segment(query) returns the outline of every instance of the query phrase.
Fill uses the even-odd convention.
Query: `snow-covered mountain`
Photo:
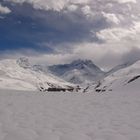
[[[123,65],[120,65],[111,70],[109,75],[104,78],[101,80],[100,80],[90,87],[90,86],[88,87],[92,89],[93,88],[97,91],[104,91],[109,90],[111,91],[116,89],[121,88],[125,86],[127,87],[128,85],[128,87],[134,85],[132,86],[139,85],[140,85],[140,61],[138,61],[134,63],[127,63]]]
[[[123,64],[119,65],[116,66],[107,72],[105,73],[105,77],[106,77],[120,70],[128,67],[132,65],[137,62],[136,60],[132,61],[134,60],[130,61],[129,61]]]
[[[52,89],[68,89],[72,90],[76,87],[73,83],[78,84],[84,88],[86,87],[85,91],[87,91],[94,88],[96,91],[100,91],[113,90],[120,87],[129,85],[135,82],[139,82],[140,85],[140,61],[135,62],[129,62],[122,65],[119,65],[115,67],[108,72],[104,72],[98,67],[90,60],[76,60],[69,64],[59,65],[50,66],[48,67],[40,65],[31,65],[27,58],[21,58],[17,60],[11,59],[0,60],[0,88],[3,89],[29,90],[38,90],[45,91],[51,88]]]
[[[85,84],[90,83],[97,80],[105,74],[99,67],[94,64],[93,63],[91,60],[76,60],[69,64],[59,65],[50,66],[49,69],[52,73],[60,77],[69,82],[77,84]]]
[[[73,86],[73,85],[53,75],[46,71],[45,74],[41,69],[41,65],[39,68],[39,65],[32,66],[29,62],[27,58],[21,58],[17,60],[5,59],[7,60],[1,60],[0,63],[0,88],[3,89],[7,89],[26,90],[46,90],[49,88],[67,88]]]

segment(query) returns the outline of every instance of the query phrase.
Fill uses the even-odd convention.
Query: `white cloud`
[[[123,62],[123,56],[126,55],[132,51],[135,52],[134,50],[140,49],[140,39],[139,41],[140,35],[140,2],[137,0],[56,0],[7,0],[16,3],[21,3],[26,2],[32,5],[35,9],[50,10],[60,11],[64,9],[68,9],[68,11],[73,12],[80,12],[80,14],[87,16],[85,17],[93,16],[93,21],[86,25],[90,27],[92,23],[95,24],[105,24],[104,22],[109,22],[109,28],[103,25],[97,29],[97,25],[90,31],[97,35],[98,39],[103,40],[105,43],[99,44],[94,42],[90,43],[85,41],[85,42],[66,45],[71,47],[71,52],[65,45],[61,44],[58,46],[54,47],[60,50],[62,48],[59,46],[64,46],[61,51],[56,54],[48,54],[39,56],[38,58],[34,57],[34,60],[43,61],[54,64],[59,63],[63,63],[73,61],[71,60],[80,58],[85,59],[91,59],[101,66],[106,67],[111,67],[118,64]],[[103,18],[103,23],[101,23],[99,19],[101,19]],[[67,54],[65,49],[68,49]],[[105,17],[107,21],[104,21]]]
[[[135,38],[136,32],[134,29],[130,29],[118,28],[112,28],[110,29],[105,29],[101,31],[96,34],[98,38],[107,42],[112,42],[121,41],[123,39],[124,40],[128,37],[131,39]]]
[[[58,1],[54,0],[4,0],[7,1],[16,3],[20,3],[20,4],[24,3],[28,3],[32,5],[34,5],[32,6],[36,9],[47,10],[51,10],[58,11],[62,10],[67,7],[69,7],[70,10],[76,9],[76,5],[79,4],[85,4],[89,3],[90,0],[56,0]]]
[[[113,0],[118,2],[121,3],[136,3],[138,1],[136,0]]]
[[[95,16],[94,12],[92,11],[90,6],[88,5],[86,5],[82,7],[81,10],[84,15],[88,18],[91,18]]]
[[[131,5],[132,3],[138,5],[136,2],[139,3],[135,0],[102,0],[104,1],[98,0],[56,0],[58,1],[54,0],[5,0],[3,1],[8,1],[10,2],[22,4],[24,3],[28,3],[32,5],[35,9],[47,10],[62,11],[66,9],[71,12],[75,11],[79,8],[85,16],[93,16],[96,14],[102,14],[103,11],[104,15],[108,20],[108,21],[113,22],[117,24],[119,23],[119,16],[121,16],[121,14],[129,14],[129,10],[130,11],[134,10],[132,9]],[[134,9],[135,11],[139,11],[139,7],[138,7]],[[116,2],[117,2],[123,5],[122,6],[117,4]],[[124,6],[125,4],[125,8]]]
[[[5,0],[7,1],[16,3],[20,3],[20,4],[24,3],[28,3],[32,5],[34,5],[32,6],[36,9],[47,10],[53,10],[58,11],[62,10],[65,6],[65,4],[66,4],[68,0],[57,0],[57,2],[54,0]]]
[[[8,7],[2,6],[0,3],[0,14],[9,14],[11,11]]]
[[[35,62],[44,63],[49,65],[54,64],[60,64],[69,63],[72,61],[80,58],[81,59],[90,59],[96,64],[103,68],[108,70],[117,65],[133,59],[140,59],[140,45],[139,47],[140,41],[136,43],[137,42],[130,40],[124,41],[120,40],[122,41],[116,41],[108,42],[101,44],[92,43],[87,42],[74,44],[68,44],[67,46],[71,46],[71,51],[64,51],[63,47],[64,47],[67,45],[65,44],[61,44],[61,46],[63,46],[60,52],[60,48],[58,52],[58,53],[53,54],[49,54],[41,55],[37,57],[36,56],[32,58]],[[52,46],[55,47],[57,49],[60,47],[58,46]],[[137,36],[137,40],[140,37]]]
[[[108,13],[102,12],[103,16],[107,19],[107,21],[112,23],[119,24],[120,22],[119,17],[118,19],[116,15],[112,13]]]
[[[100,66],[106,69],[109,69],[114,66],[125,62],[134,59],[140,59],[140,39],[139,41],[140,35],[140,22],[134,22],[133,26],[127,29],[122,28],[118,28],[108,29],[104,30],[99,33],[98,37],[105,40],[106,42],[102,44],[99,44],[91,42],[92,43],[87,42],[74,44],[70,44],[66,45],[67,44],[61,44],[62,48],[62,53],[61,51],[57,54],[51,54],[45,55],[40,57],[40,61],[47,60],[53,64],[65,63],[70,62],[73,60],[81,58],[82,59],[90,59]],[[72,46],[71,49],[71,51],[63,52],[64,51],[63,46]],[[60,47],[56,46],[57,49]]]
[[[79,6],[72,4],[67,7],[68,11],[74,12],[75,11],[79,8],[77,7]]]
[[[118,27],[106,29],[102,30],[96,34],[98,38],[107,42],[112,42],[116,43],[117,41],[122,42],[130,42],[135,41],[136,44],[139,44],[136,42],[140,39],[138,39],[140,36],[140,22],[135,22],[134,21],[133,26],[125,28]]]
[[[80,4],[86,4],[90,2],[92,0],[68,0],[69,3]]]

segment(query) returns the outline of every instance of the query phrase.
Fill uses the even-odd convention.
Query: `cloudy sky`
[[[118,64],[123,63],[127,61],[138,59],[140,58],[140,0],[56,0],[0,0],[0,59],[9,58],[13,58],[22,56],[26,56],[30,57],[34,61],[49,64],[65,63],[70,62],[75,59],[90,59],[103,68],[110,68]]]

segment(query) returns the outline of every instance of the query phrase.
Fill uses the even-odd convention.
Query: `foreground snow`
[[[139,92],[135,92],[129,89],[130,92],[127,92],[124,88],[121,93],[119,90],[118,92],[98,93],[85,93],[87,94],[79,93],[42,93],[10,91],[0,91],[0,140],[139,140],[140,138],[140,96]]]

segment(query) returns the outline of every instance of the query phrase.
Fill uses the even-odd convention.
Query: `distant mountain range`
[[[69,64],[48,66],[38,64],[34,65],[31,64],[27,58],[20,58],[17,60],[9,59],[1,60],[0,63],[0,88],[3,89],[27,90],[31,90],[50,91],[48,90],[64,91],[68,90],[71,91],[76,90],[76,89],[81,87],[84,92],[86,92],[89,90],[94,90],[98,92],[101,92],[110,90],[110,91],[120,87],[128,85],[134,82],[140,82],[140,61],[134,62],[128,62],[124,64],[120,65],[117,66],[110,70],[111,71],[105,72],[103,71],[90,60],[76,60]]]
[[[49,89],[50,88],[68,89],[73,87],[74,85],[63,80],[53,75],[46,70],[45,73],[41,70],[43,69],[42,66],[38,65],[31,65],[28,59],[26,58],[21,58],[17,60],[1,60],[0,63],[0,88],[2,89],[6,89],[25,90],[39,90],[44,91]]]
[[[104,72],[90,60],[76,60],[69,64],[59,65],[50,66],[49,69],[51,72],[59,77],[60,77],[65,80],[72,83],[77,84],[85,84],[93,82],[91,81],[96,81],[103,76],[104,76],[105,72]]]

